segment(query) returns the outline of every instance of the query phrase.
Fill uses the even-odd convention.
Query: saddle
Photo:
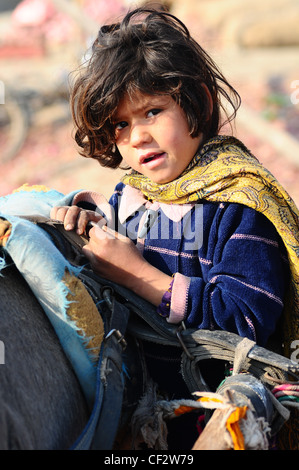
[[[154,306],[127,289],[111,281],[101,278],[93,272],[82,252],[82,246],[87,243],[88,239],[73,232],[65,231],[62,223],[40,216],[21,216],[46,232],[57,249],[77,271],[77,275],[96,305],[104,325],[104,338],[101,344],[96,366],[96,383],[94,400],[89,421],[71,449],[94,449],[105,450],[112,449],[115,445],[116,435],[131,422],[135,427],[134,436],[148,425],[147,416],[140,404],[144,405],[145,394],[150,402],[147,410],[152,422],[156,417],[162,430],[161,419],[172,419],[183,411],[195,410],[205,412],[212,407],[209,399],[211,392],[201,369],[201,362],[212,359],[231,365],[232,374],[221,383],[217,390],[217,396],[228,398],[239,406],[248,405],[258,419],[263,419],[271,426],[271,435],[276,435],[290,419],[290,408],[298,405],[290,398],[282,403],[272,392],[278,384],[291,383],[299,383],[299,365],[285,357],[257,345],[252,341],[230,332],[186,329],[183,325],[172,325],[156,314]],[[140,345],[144,341],[175,347],[181,354],[181,373],[191,394],[203,395],[204,400],[165,400],[160,398],[146,368]],[[153,439],[149,438],[147,443],[154,448],[166,449],[165,436],[159,434]],[[294,429],[299,429],[297,420]],[[297,442],[297,438],[293,437],[293,443]],[[288,448],[294,445],[287,443]]]

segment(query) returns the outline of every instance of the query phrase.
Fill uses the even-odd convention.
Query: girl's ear
[[[212,116],[213,110],[213,100],[210,92],[206,84],[204,83],[202,83],[201,86],[203,87],[208,98],[209,106],[210,109],[209,118]]]

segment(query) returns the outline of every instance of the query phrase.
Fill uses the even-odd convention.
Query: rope
[[[145,444],[150,448],[163,450],[167,450],[167,430],[166,421],[180,416],[183,414],[195,411],[222,409],[225,417],[225,427],[224,432],[227,431],[230,437],[231,448],[235,450],[264,450],[268,449],[268,436],[270,429],[264,418],[257,418],[248,406],[237,406],[232,403],[230,397],[210,392],[199,392],[193,393],[198,399],[163,400],[159,399],[155,401],[157,397],[155,388],[152,383],[141,400],[132,418],[133,442],[133,448],[135,448],[135,443],[140,441],[140,436]]]
[[[283,402],[283,405],[286,406],[295,407],[299,407],[299,384],[286,383],[275,386],[272,390],[272,393],[276,399],[280,402]]]

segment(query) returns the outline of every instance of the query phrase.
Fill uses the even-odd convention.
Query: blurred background
[[[73,131],[68,100],[69,89],[68,85],[69,75],[83,59],[101,24],[115,21],[128,10],[145,3],[140,1],[120,0],[0,0],[0,169],[1,175],[0,196],[7,194],[25,183],[44,185],[65,193],[81,188],[102,191],[108,198],[123,171],[103,169],[97,162],[80,156],[73,138]],[[193,35],[212,57],[241,96],[243,104],[237,115],[234,132],[270,171],[275,175],[299,206],[299,0],[195,0],[194,0],[170,0],[161,3],[186,24]]]

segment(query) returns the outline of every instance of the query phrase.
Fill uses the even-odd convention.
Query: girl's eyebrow
[[[125,113],[121,113],[117,110],[112,118],[113,122],[118,122],[122,121],[126,119],[126,117]],[[138,114],[138,113],[142,112],[150,106],[152,105],[148,103],[144,103],[139,106],[135,106],[134,105],[133,112]]]
[[[138,114],[139,113],[145,111],[146,109],[166,106],[168,103],[168,101],[165,96],[154,96],[147,99],[139,105],[135,105],[133,109],[133,112]],[[113,122],[118,122],[124,120],[126,116],[123,117],[122,113],[120,113],[117,109],[113,118]]]

